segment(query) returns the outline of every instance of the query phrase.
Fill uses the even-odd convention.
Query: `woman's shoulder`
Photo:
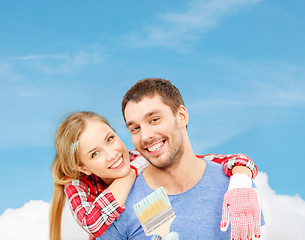
[[[93,174],[86,176],[88,175],[82,176],[79,179],[73,180],[69,183],[65,185],[65,189],[66,195],[71,195],[82,192],[85,192],[87,196],[91,199],[95,199],[98,195],[102,193],[107,187],[101,178],[100,178]]]
[[[79,187],[84,189],[100,188],[104,189],[105,188],[105,184],[102,179],[93,174],[89,175],[84,175],[80,177],[77,179],[72,180],[71,182],[65,185],[65,188],[74,187]]]

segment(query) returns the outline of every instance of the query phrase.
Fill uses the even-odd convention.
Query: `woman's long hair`
[[[62,213],[66,198],[64,191],[64,186],[73,180],[78,178],[82,175],[77,169],[81,164],[78,154],[77,142],[80,135],[85,129],[87,121],[91,119],[96,119],[110,126],[104,118],[93,112],[81,111],[83,112],[76,112],[67,117],[59,126],[56,132],[54,142],[55,142],[56,154],[52,166],[52,175],[54,183],[53,194],[50,207],[49,220],[49,234],[50,240],[61,240],[61,225]]]

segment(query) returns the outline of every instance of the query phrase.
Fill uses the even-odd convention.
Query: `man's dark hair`
[[[123,98],[122,103],[122,113],[125,121],[126,121],[125,116],[125,110],[126,106],[129,101],[140,102],[145,96],[153,97],[156,95],[160,95],[164,103],[170,107],[173,113],[176,113],[180,105],[184,105],[184,102],[180,93],[178,89],[168,80],[163,79],[159,78],[148,78],[140,80],[129,89]]]

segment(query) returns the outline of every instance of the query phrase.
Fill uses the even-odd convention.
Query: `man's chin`
[[[162,159],[160,155],[160,157],[153,156],[146,152],[145,154],[140,152],[145,159],[154,167],[161,170],[165,170],[169,168],[173,165],[173,161],[166,159]]]
[[[172,167],[173,163],[172,165],[172,162],[159,162],[149,161],[153,167],[157,168],[157,169],[165,171],[166,170]]]

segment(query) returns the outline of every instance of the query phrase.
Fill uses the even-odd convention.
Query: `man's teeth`
[[[148,150],[151,152],[158,150],[163,144],[163,142],[160,142],[160,143],[153,145],[155,146],[149,147],[148,146]]]
[[[114,164],[109,168],[116,168],[117,167],[122,163],[123,159],[121,156],[120,160],[119,160]]]

